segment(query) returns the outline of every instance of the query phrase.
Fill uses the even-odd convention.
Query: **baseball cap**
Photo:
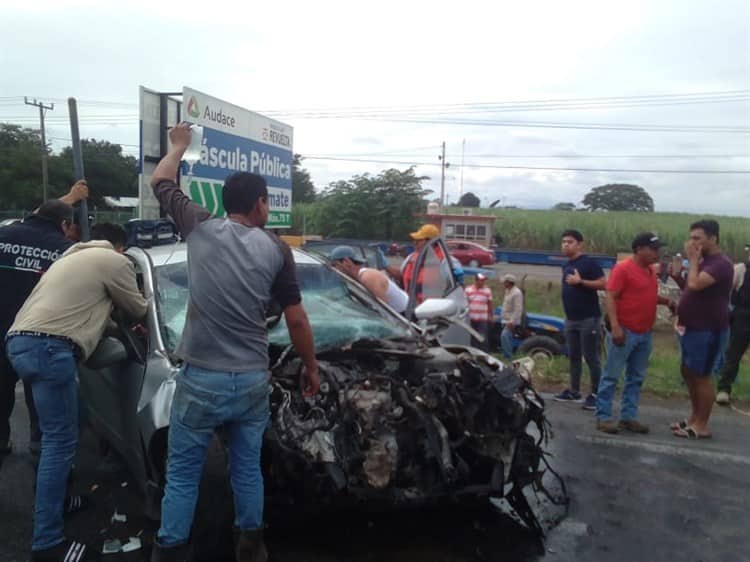
[[[638,248],[645,247],[649,247],[653,249],[658,249],[666,245],[666,244],[661,241],[658,236],[651,232],[645,232],[637,235],[634,239],[631,246],[634,253]]]
[[[429,224],[425,224],[420,227],[418,231],[410,233],[410,237],[415,240],[429,240],[438,237],[440,233],[439,229],[435,225]]]
[[[353,262],[357,264],[362,264],[366,263],[364,259],[363,260],[361,256],[357,256],[353,248],[349,246],[339,246],[334,248],[329,257],[329,260],[333,262],[341,260],[348,258]]]
[[[481,280],[486,280],[487,278],[484,274],[480,273],[479,273],[476,275],[476,279]]]
[[[510,282],[515,284],[516,282],[516,277],[512,274],[506,274],[502,277],[502,281],[505,282]]]

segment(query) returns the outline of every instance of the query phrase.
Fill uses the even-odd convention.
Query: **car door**
[[[126,451],[139,452],[140,442],[138,437],[137,426],[134,421],[145,373],[145,360],[148,344],[146,339],[133,331],[132,327],[121,317],[118,321],[117,337],[104,337],[90,358],[79,366],[78,373],[82,402],[88,422],[100,436],[115,444],[116,449],[122,453]],[[142,274],[136,262],[136,270],[139,277],[139,286],[142,281]]]
[[[409,299],[409,305],[407,309],[407,318],[413,318],[414,309],[425,300],[432,298],[442,298],[454,301],[457,306],[457,313],[453,319],[469,324],[468,309],[468,303],[463,288],[459,285],[450,262],[448,249],[439,237],[428,242],[416,258],[413,275],[408,289]],[[471,337],[469,333],[459,325],[452,325],[439,336],[440,343],[449,344],[469,345]],[[418,285],[421,279],[422,299],[418,301]]]

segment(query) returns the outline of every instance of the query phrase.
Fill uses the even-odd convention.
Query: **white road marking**
[[[635,441],[621,438],[583,435],[576,435],[576,440],[586,443],[600,445],[605,445],[623,448],[640,449],[651,453],[677,456],[705,458],[720,462],[729,462],[750,465],[750,456],[739,455],[719,452],[712,450],[694,448],[689,446],[681,446],[641,441]]]

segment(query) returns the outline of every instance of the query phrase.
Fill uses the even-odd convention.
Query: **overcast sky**
[[[295,128],[294,150],[304,155],[382,161],[372,162],[308,159],[304,163],[319,188],[350,175],[406,165],[385,162],[417,162],[417,172],[432,177],[427,186],[439,192],[439,146],[445,140],[449,167],[446,182],[447,199],[456,200],[461,186],[462,144],[465,140],[463,191],[475,192],[484,203],[500,199],[506,204],[544,209],[559,201],[579,202],[590,187],[607,183],[635,183],[649,190],[658,209],[750,215],[750,174],[704,174],[503,169],[492,166],[645,170],[750,170],[750,133],[750,106],[750,4],[749,0],[512,2],[404,2],[201,2],[185,1],[71,2],[63,0],[2,1],[3,32],[0,36],[0,120],[38,126],[36,109],[22,105],[24,95],[58,102],[48,117],[48,135],[57,150],[70,138],[64,97],[80,98],[81,135],[124,144],[127,153],[137,154],[138,85],[162,91],[179,91],[184,84],[255,111],[286,111],[280,118]],[[660,104],[593,107],[591,102],[576,102],[577,109],[498,112],[477,111],[461,114],[449,113],[447,105],[570,99],[697,94],[742,91],[737,102]],[[406,107],[397,117],[433,123],[377,120],[302,118],[292,110],[329,110],[339,115],[351,108],[378,108],[394,118],[393,109]],[[517,123],[677,126],[681,131],[598,130],[522,126]],[[472,124],[434,123],[445,120],[472,120]]]

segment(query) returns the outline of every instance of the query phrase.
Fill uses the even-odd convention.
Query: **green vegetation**
[[[735,260],[745,260],[744,245],[750,241],[750,218],[717,216],[677,213],[609,212],[579,212],[542,210],[495,209],[482,209],[481,214],[495,214],[499,219],[496,223],[496,231],[502,238],[505,247],[547,250],[556,250],[559,246],[559,236],[562,231],[569,228],[576,228],[582,232],[587,241],[587,248],[590,252],[614,255],[618,252],[630,252],[630,242],[636,233],[643,231],[653,231],[666,241],[671,252],[681,252],[691,223],[702,218],[713,218],[719,221],[721,229],[721,243],[727,253]]]

